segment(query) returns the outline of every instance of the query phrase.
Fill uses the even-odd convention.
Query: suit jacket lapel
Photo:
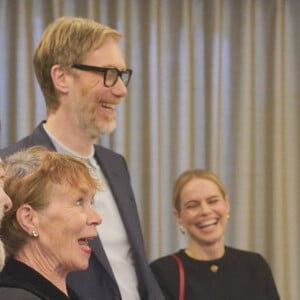
[[[114,157],[111,157],[111,152],[105,152],[102,148],[96,147],[95,156],[110,187],[120,213],[131,247],[132,253],[135,263],[139,263],[139,261],[146,258],[141,256],[144,252],[143,236],[141,230],[141,225],[138,216],[138,212],[128,173],[126,164],[122,157],[114,153],[113,152]]]
[[[99,148],[95,152],[95,156],[100,166],[103,173],[106,178],[117,205],[122,220],[129,239],[129,242],[134,244],[133,240],[137,240],[133,237],[132,239],[132,233],[140,228],[137,209],[128,175],[128,173],[123,172],[126,171],[126,167],[121,159],[117,160],[116,158],[112,159],[110,157],[106,157],[104,152],[99,153]]]

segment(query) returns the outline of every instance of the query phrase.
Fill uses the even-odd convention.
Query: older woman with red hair
[[[97,236],[96,226],[101,223],[101,219],[93,207],[93,196],[98,188],[98,181],[91,176],[87,167],[83,162],[69,155],[55,152],[37,146],[19,152],[12,155],[5,160],[4,190],[11,199],[13,204],[11,209],[4,215],[0,232],[6,252],[7,258],[5,265],[0,275],[0,299],[26,300],[43,299],[59,300],[78,299],[77,295],[66,285],[66,278],[69,272],[87,269],[91,252],[89,241]]]

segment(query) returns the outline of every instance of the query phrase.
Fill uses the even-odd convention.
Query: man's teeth
[[[103,102],[101,102],[101,106],[105,108],[112,109],[114,109],[114,105],[112,104],[107,103]]]

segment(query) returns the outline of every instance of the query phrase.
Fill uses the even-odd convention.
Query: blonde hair
[[[79,190],[85,190],[89,191],[93,194],[100,189],[98,181],[91,176],[87,167],[82,161],[69,155],[52,151],[40,146],[35,146],[25,150],[15,153],[5,159],[5,165],[4,190],[11,199],[13,204],[11,209],[5,214],[1,223],[0,234],[8,256],[14,256],[22,247],[25,244],[28,237],[19,224],[16,217],[16,213],[21,205],[27,204],[37,211],[46,207],[48,203],[54,188],[58,185],[62,185]]]
[[[223,197],[225,198],[227,194],[226,190],[224,185],[218,177],[217,175],[207,170],[201,169],[192,169],[184,172],[177,178],[173,187],[172,200],[173,198],[173,207],[180,211],[180,200],[181,192],[183,188],[191,179],[195,178],[199,178],[206,179],[216,184],[218,187]]]
[[[110,38],[117,40],[121,38],[121,34],[117,31],[108,26],[99,23],[94,20],[76,17],[61,17],[54,22],[47,26],[35,50],[33,60],[35,73],[45,98],[48,113],[50,112],[54,112],[58,109],[59,104],[51,76],[51,70],[52,66],[57,64],[65,67],[69,67],[76,63],[80,63],[90,52],[100,47],[105,39]]]

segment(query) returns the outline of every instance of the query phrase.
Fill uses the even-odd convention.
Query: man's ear
[[[18,209],[16,213],[16,218],[21,228],[31,236],[33,232],[37,230],[38,221],[37,217],[36,212],[31,206],[27,204],[22,204]]]
[[[61,66],[62,65],[55,64],[57,65],[53,65],[51,69],[51,76],[55,89],[60,93],[66,94],[69,90],[69,86],[68,77],[69,74],[66,68]]]

